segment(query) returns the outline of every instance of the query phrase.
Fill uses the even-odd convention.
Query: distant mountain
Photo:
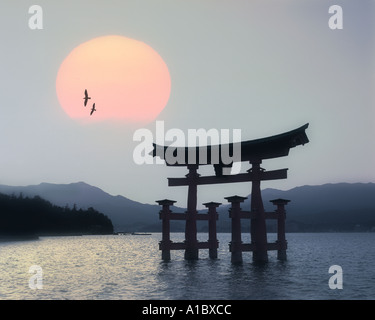
[[[287,215],[286,226],[288,231],[365,231],[375,228],[375,183],[338,183],[336,184],[328,184],[313,186],[304,186],[298,187],[285,191],[274,189],[266,189],[262,191],[262,197],[264,205],[266,211],[272,211],[276,208],[269,201],[278,198],[284,198],[292,201],[286,207]],[[227,216],[229,205],[219,207],[220,217]],[[250,210],[250,200],[248,199],[240,206],[244,210]]]
[[[265,189],[261,192],[266,211],[274,211],[274,206],[268,201],[277,198],[284,198],[292,201],[286,206],[287,214],[286,226],[288,232],[321,231],[367,231],[375,228],[375,183],[339,183],[313,186],[302,186],[285,191],[274,189]],[[157,205],[144,204],[134,201],[122,196],[113,196],[96,187],[81,182],[68,184],[57,184],[43,183],[36,185],[19,187],[0,185],[0,193],[30,196],[38,195],[56,205],[86,209],[92,207],[108,216],[112,221],[115,231],[162,231],[158,213],[161,208]],[[218,208],[219,215],[218,231],[230,231],[230,220],[228,216],[229,205],[223,205]],[[171,224],[171,231],[184,231],[184,222],[174,220]],[[207,230],[207,222],[198,221],[198,230]],[[248,199],[240,206],[245,210],[250,210],[250,200]],[[273,220],[269,225],[270,230],[275,230],[275,224]],[[171,208],[179,213],[186,210],[182,208]],[[248,230],[249,222],[243,221],[244,229]]]
[[[65,207],[65,206],[85,209],[92,207],[108,216],[111,220],[114,226],[115,231],[156,231],[160,231],[160,225],[159,214],[160,208],[157,204],[153,205],[140,203],[119,195],[113,196],[96,187],[90,185],[83,182],[77,182],[79,183],[61,184],[42,183],[38,185],[22,186],[12,186],[0,185],[0,192],[9,195],[13,194],[17,196],[21,193],[26,197],[33,197],[37,195],[50,202],[56,205]]]

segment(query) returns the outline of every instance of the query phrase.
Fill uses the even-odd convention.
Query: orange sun
[[[171,85],[170,77],[167,66],[157,52],[143,42],[120,36],[103,36],[88,41],[75,48],[65,59],[62,63],[57,74],[56,85],[57,97],[65,112],[72,118],[83,120],[120,120],[128,122],[146,123],[154,120],[167,104],[170,95]],[[90,98],[85,108],[84,104],[84,92],[86,88]],[[94,102],[96,111],[90,114]]]

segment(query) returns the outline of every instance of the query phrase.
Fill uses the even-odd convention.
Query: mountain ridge
[[[262,190],[263,203],[266,211],[272,211],[276,208],[268,201],[277,198],[285,198],[292,201],[286,206],[287,215],[286,226],[288,231],[367,231],[375,228],[375,183],[343,183],[330,183],[319,185],[305,185],[286,190],[280,190],[272,188],[267,188]],[[17,195],[21,193],[25,196],[33,197],[37,195],[58,206],[76,206],[83,209],[92,207],[107,215],[112,221],[115,231],[131,232],[136,231],[147,231],[160,232],[161,226],[158,214],[161,208],[157,205],[137,202],[122,195],[112,195],[95,186],[80,181],[66,184],[56,184],[44,182],[37,185],[19,186],[0,185],[0,193]],[[228,214],[229,204],[223,204],[218,209],[219,216],[218,225],[218,231],[230,231],[230,220]],[[184,231],[184,223],[180,221],[171,221],[171,231]],[[245,210],[250,210],[250,196],[240,205]],[[197,229],[203,231],[207,230],[206,222],[200,221]],[[185,212],[185,208],[172,207],[172,211],[179,212]],[[244,221],[243,226],[247,230],[249,222]],[[275,227],[270,224],[271,231]]]

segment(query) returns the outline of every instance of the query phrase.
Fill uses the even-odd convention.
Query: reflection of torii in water
[[[94,111],[96,111],[95,107],[95,103],[94,103],[91,110],[90,115],[91,116],[92,115]]]

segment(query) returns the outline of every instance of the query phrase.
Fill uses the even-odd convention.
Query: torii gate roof
[[[268,159],[286,156],[289,154],[289,150],[299,145],[303,145],[309,142],[309,140],[305,132],[309,125],[307,122],[306,124],[296,129],[276,135],[258,139],[226,144],[190,147],[173,147],[173,154],[177,156],[177,152],[184,152],[185,158],[185,163],[176,163],[168,162],[168,159],[165,159],[165,153],[169,146],[161,146],[153,144],[152,156],[154,157],[159,156],[160,158],[165,160],[167,166],[185,166],[189,165],[188,160],[188,156],[189,152],[195,152],[196,158],[195,164],[200,165],[207,165],[230,166],[233,164],[215,163],[211,158],[211,148],[215,147],[219,147],[220,155],[222,146],[230,147],[228,148],[231,155],[235,144],[240,144],[241,150],[241,157],[240,161],[247,161]],[[199,157],[200,152],[205,152],[207,155],[207,161],[200,164]]]

